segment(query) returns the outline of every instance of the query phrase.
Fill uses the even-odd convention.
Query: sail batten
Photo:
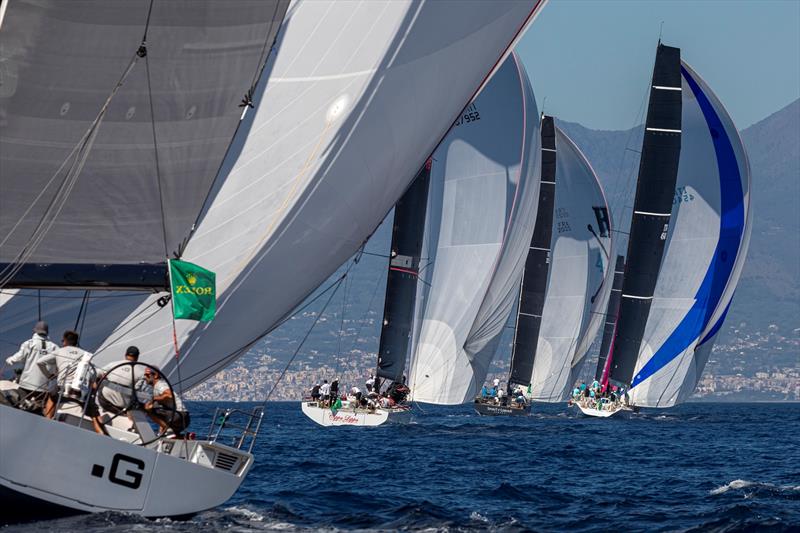
[[[550,260],[553,219],[556,190],[556,144],[554,118],[550,116],[543,116],[541,124],[541,177],[539,198],[535,225],[527,256],[522,278],[512,349],[509,377],[509,383],[530,386],[545,301]]]
[[[377,369],[377,377],[399,382],[403,379],[413,323],[416,289],[420,267],[430,175],[430,162],[428,162],[419,173],[409,189],[398,202],[395,207],[394,220],[383,317],[383,324],[379,343]]]
[[[556,179],[549,273],[531,378],[531,400],[545,402],[559,402],[565,400],[602,321],[602,312],[610,294],[612,270],[607,255],[613,249],[612,224],[605,195],[596,174],[585,156],[575,143],[557,126],[555,131],[556,155]]]
[[[632,401],[639,406],[667,407],[686,400],[696,387],[731,303],[734,291],[743,267],[749,242],[752,215],[749,205],[750,173],[745,150],[734,124],[721,103],[699,75],[684,62],[681,66],[683,107],[681,155],[673,208],[673,223],[671,228],[641,352],[638,358],[630,393]]]
[[[675,88],[681,86],[680,49],[658,44],[650,94],[628,246],[620,307],[611,357],[610,380],[618,385],[629,386],[639,354],[657,281],[669,228],[681,147],[681,91],[657,89],[657,87]]]

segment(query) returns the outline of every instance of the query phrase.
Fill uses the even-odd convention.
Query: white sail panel
[[[586,157],[563,131],[556,127],[556,187],[551,259],[546,296],[536,355],[531,379],[532,399],[536,401],[557,402],[565,400],[588,350],[602,322],[602,313],[607,304],[613,273],[608,256],[612,254],[611,221],[604,193],[598,179]]]
[[[730,303],[744,262],[749,241],[751,215],[749,205],[750,174],[745,150],[737,131],[725,109],[704,81],[688,65],[682,63],[682,137],[677,186],[673,208],[673,220],[651,310],[630,393],[633,403],[640,406],[667,407],[683,401],[692,393],[710,353],[711,346]]]
[[[539,119],[532,91],[518,59],[512,55],[456,123],[433,155],[432,162],[426,237],[427,264],[423,261],[409,377],[413,400],[427,403],[448,404],[463,403],[477,392],[485,377],[496,347],[498,336],[512,308],[514,292],[518,287],[536,215],[539,183]]]
[[[221,171],[227,175],[182,257],[217,272],[218,305],[216,319],[195,329],[195,323],[179,321],[177,335],[182,346],[180,377],[186,387],[200,382],[243,353],[253,342],[280,321],[364,242],[408,185],[423,162],[509,44],[541,6],[541,2],[461,3],[366,2],[357,4],[332,2],[299,2],[291,4],[255,96],[256,110],[247,114]],[[177,381],[168,309],[113,343],[109,341],[99,360],[114,358],[126,344],[139,344],[146,361],[168,368],[170,380]]]

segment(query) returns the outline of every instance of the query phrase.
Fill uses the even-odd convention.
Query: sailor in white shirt
[[[6,364],[12,366],[22,363],[23,366],[18,388],[21,398],[31,400],[38,409],[42,407],[48,392],[49,375],[53,370],[45,371],[37,364],[42,359],[59,348],[48,339],[49,326],[45,321],[38,321],[33,329],[34,334],[32,338],[22,343],[16,353],[6,359]]]
[[[62,396],[80,401],[88,390],[88,382],[92,377],[88,375],[91,367],[88,363],[91,358],[92,354],[78,347],[79,335],[73,331],[65,331],[62,337],[62,347],[39,359],[38,366],[43,371],[50,371],[55,376],[58,391]],[[52,419],[55,415],[56,403],[52,394],[47,400],[47,404],[45,408],[45,416]],[[80,367],[85,375],[78,375]]]
[[[326,379],[320,387],[320,394],[322,402],[328,402],[330,399],[330,390],[331,386]]]

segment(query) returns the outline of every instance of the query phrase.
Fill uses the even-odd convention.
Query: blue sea
[[[237,494],[227,504],[186,521],[156,520],[116,514],[89,515],[9,527],[8,531],[207,531],[370,531],[417,530],[440,531],[800,531],[800,404],[726,404],[690,403],[674,409],[636,413],[629,418],[588,419],[564,406],[535,406],[531,417],[478,417],[469,406],[416,408],[413,423],[372,428],[321,428],[303,416],[298,403],[268,403],[265,421],[256,449],[257,463]],[[193,404],[193,427],[204,428],[215,403]]]

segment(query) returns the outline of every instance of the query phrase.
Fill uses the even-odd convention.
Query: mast
[[[617,327],[613,342],[609,379],[615,384],[626,387],[631,383],[654,293],[668,232],[677,177],[681,145],[681,78],[680,49],[659,44],[654,68],[629,239]]]
[[[395,206],[394,220],[383,317],[377,364],[377,377],[399,382],[403,378],[414,312],[414,307],[424,231],[431,165],[430,158],[417,175],[410,187]]]
[[[534,232],[532,236],[521,283],[508,382],[527,386],[531,384],[531,380],[541,324],[546,292],[550,260],[552,231],[556,186],[556,155],[555,130],[553,117],[543,115],[541,127],[542,154],[540,192]]]
[[[599,381],[603,386],[607,383],[608,377],[608,363],[611,346],[615,331],[620,304],[621,295],[623,283],[625,260],[624,256],[618,255],[616,259],[616,263],[611,292],[608,302],[603,333],[595,376],[595,380]]]

